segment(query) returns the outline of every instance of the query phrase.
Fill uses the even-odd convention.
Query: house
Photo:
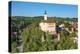
[[[78,23],[76,22],[72,22],[71,26],[72,32],[77,31],[78,31]]]

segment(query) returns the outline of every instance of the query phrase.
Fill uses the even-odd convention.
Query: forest
[[[11,32],[10,30],[11,34],[11,49],[12,51],[10,52],[19,52],[19,49],[17,49],[19,39],[18,38],[18,34],[20,30],[21,32],[22,39],[21,37],[22,41],[21,44],[23,47],[23,52],[27,52],[42,51],[47,51],[62,50],[77,49],[78,48],[78,44],[76,41],[74,44],[74,39],[69,39],[73,37],[77,37],[77,36],[76,32],[69,33],[68,31],[64,30],[59,31],[56,33],[59,33],[61,38],[60,37],[60,41],[57,41],[57,38],[52,37],[52,35],[50,35],[47,31],[47,33],[42,31],[39,26],[39,23],[43,20],[43,16],[28,17],[24,16],[12,16],[8,18],[12,19],[11,20]],[[67,26],[64,27],[70,28],[70,24],[68,22],[74,21],[78,22],[78,19],[76,18],[70,18],[66,17],[68,18],[54,17],[47,17],[50,19],[55,19],[57,23],[56,22],[56,26],[57,26],[62,23],[63,23]],[[42,42],[42,36],[46,37],[45,38],[45,40],[46,41]],[[63,22],[66,21],[67,21],[67,23]]]

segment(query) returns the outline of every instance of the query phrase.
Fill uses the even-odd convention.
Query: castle
[[[41,22],[39,25],[42,31],[47,32],[49,32],[51,34],[56,34],[56,24],[55,20],[52,20],[48,19],[47,14],[47,12],[45,10],[44,16],[44,20],[42,21]]]

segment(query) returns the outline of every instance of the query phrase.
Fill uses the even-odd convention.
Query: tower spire
[[[45,9],[44,16],[44,20],[47,20],[47,13]]]
[[[46,9],[44,14],[47,14]]]

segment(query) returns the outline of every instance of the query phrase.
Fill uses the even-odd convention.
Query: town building
[[[71,26],[72,32],[78,31],[78,23],[76,22],[72,22]]]

